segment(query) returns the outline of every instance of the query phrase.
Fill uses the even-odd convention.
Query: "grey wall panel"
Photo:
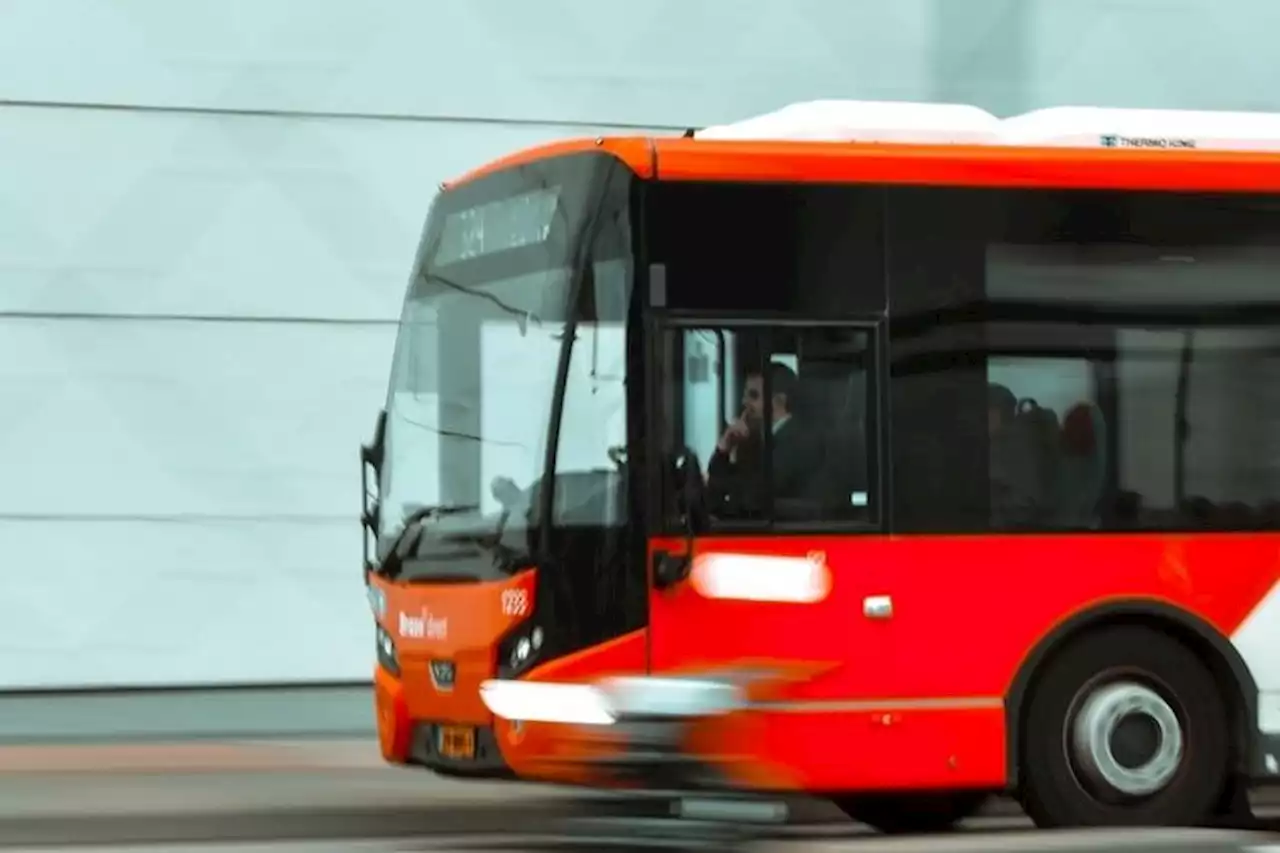
[[[857,93],[873,97],[927,96],[932,16],[931,0],[790,0],[659,0],[627,5],[591,3],[582,0],[427,2],[400,0],[354,3],[347,0],[229,0],[213,4],[162,0],[8,0],[0,49],[0,97],[78,103],[146,104],[156,106],[372,113],[545,122],[676,124],[718,121],[788,99]]]
[[[0,99],[153,106],[394,114],[487,120],[681,125],[717,122],[800,98],[843,97],[970,100],[1000,113],[1069,101],[1121,105],[1276,109],[1280,101],[1264,84],[1280,76],[1280,54],[1270,48],[1280,9],[1264,0],[945,0],[659,0],[622,6],[569,0],[469,0],[455,3],[382,0],[367,5],[340,0],[229,0],[213,4],[165,0],[7,0],[0,37]]]
[[[358,444],[367,437],[384,396],[395,326],[57,318],[0,321],[0,398],[5,401],[6,417],[0,421],[0,455],[6,475],[0,479],[0,515],[11,517],[278,518],[354,519],[359,511]],[[336,570],[335,555],[316,571]],[[11,627],[0,620],[0,637]]]
[[[371,674],[372,625],[359,572],[359,538],[353,519],[222,519],[197,516],[143,519],[0,519],[0,565],[4,574],[0,608],[0,689],[367,680]]]
[[[0,490],[0,688],[351,680],[369,677],[368,620],[359,578],[359,479],[356,451],[383,400],[399,304],[422,221],[439,182],[516,148],[598,129],[582,128],[0,107],[0,162],[7,164],[0,208]]]
[[[440,181],[522,146],[597,129],[9,107],[0,109],[0,162],[7,164],[0,208],[0,494],[0,688],[356,680],[369,676],[368,620],[359,579],[359,479],[356,454],[383,399],[399,304],[421,222]]]
[[[1280,111],[1280,94],[1271,83],[1280,78],[1280,53],[1273,48],[1274,33],[1280,30],[1280,4],[1258,0],[1037,0],[1029,29],[1028,69],[1036,104],[1090,104],[1170,108]]]
[[[169,114],[91,109],[10,108],[0,108],[0,164],[4,164],[4,191],[0,195],[0,312],[360,319],[396,319],[421,222],[440,182],[511,151],[557,138],[594,134],[599,128]]]

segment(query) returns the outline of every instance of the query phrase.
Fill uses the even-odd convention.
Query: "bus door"
[[[728,320],[666,315],[650,321],[649,457],[657,461],[651,482],[653,530],[649,543],[649,669],[654,673],[704,672],[736,667],[812,665],[829,673],[802,687],[815,698],[848,696],[847,665],[856,647],[866,648],[876,621],[889,616],[893,603],[875,586],[887,567],[870,552],[883,548],[882,528],[879,418],[883,335],[879,318],[863,322]]]

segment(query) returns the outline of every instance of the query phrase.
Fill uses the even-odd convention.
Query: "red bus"
[[[366,463],[366,576],[377,625],[376,703],[385,759],[455,774],[541,776],[560,711],[496,716],[480,698],[481,683],[583,684],[611,674],[720,671],[774,660],[808,668],[755,705],[747,750],[785,771],[788,787],[831,797],[853,816],[884,826],[928,807],[941,825],[964,816],[992,791],[1015,794],[1038,825],[1190,824],[1222,812],[1247,787],[1280,774],[1280,285],[1280,116],[1056,108],[1001,121],[968,107],[818,101],[683,137],[583,139],[524,151],[445,186],[431,207],[406,296],[387,399]]]

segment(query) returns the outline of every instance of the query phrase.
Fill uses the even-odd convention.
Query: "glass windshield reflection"
[[[406,307],[389,402],[384,517],[388,522],[383,535],[393,535],[404,517],[420,505],[472,508],[452,518],[450,528],[491,531],[502,506],[492,486],[509,481],[524,495],[542,471],[557,366],[565,325],[562,309],[553,316],[542,316],[542,308],[567,303],[569,271],[561,269],[523,275],[468,288],[426,283]],[[505,532],[521,532],[525,518],[518,517],[508,520]]]
[[[621,444],[625,426],[621,356],[623,338],[602,340],[600,323],[623,318],[630,279],[625,216],[600,200],[614,162],[594,159],[572,165],[550,161],[527,166],[441,196],[433,209],[402,316],[388,398],[379,546],[382,559],[399,539],[415,538],[407,550],[420,559],[408,574],[480,579],[520,568],[534,552],[540,500],[557,397],[557,377],[573,314],[579,315],[575,351],[569,364],[557,470],[569,463],[599,470],[599,461],[578,459],[587,436]],[[552,514],[559,516],[565,503],[600,520],[617,512],[613,499],[604,504],[575,489],[556,495]],[[596,259],[583,243],[593,235],[608,231],[608,257]],[[406,528],[406,520],[425,507],[435,509],[423,524]],[[581,304],[570,310],[575,293]]]

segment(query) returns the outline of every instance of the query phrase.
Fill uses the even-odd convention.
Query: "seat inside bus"
[[[797,354],[798,380],[796,411],[814,432],[814,440],[820,443],[822,464],[814,473],[804,506],[777,506],[781,518],[803,511],[811,520],[831,520],[857,517],[866,511],[868,491],[867,372],[869,354],[861,340],[855,343],[845,335],[818,337],[809,334]]]

